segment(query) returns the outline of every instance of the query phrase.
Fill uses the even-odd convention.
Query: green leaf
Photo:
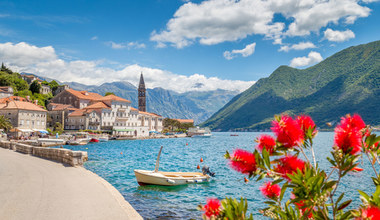
[[[344,202],[338,207],[337,211],[338,209],[338,211],[343,209],[347,207],[352,201],[353,200],[349,200]]]
[[[228,151],[226,151],[226,154],[224,156],[225,159],[231,159],[230,155]]]

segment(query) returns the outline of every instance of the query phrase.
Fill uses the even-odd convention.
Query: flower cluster
[[[294,174],[298,170],[303,171],[306,165],[305,162],[295,156],[286,156],[282,158],[281,158],[277,161],[279,161],[278,166],[274,168],[274,171],[282,175],[282,177],[288,180],[289,181],[291,180],[288,175],[289,174]]]
[[[204,215],[209,218],[213,217],[217,217],[218,216],[220,212],[220,208],[221,204],[219,200],[215,198],[208,198],[207,201],[206,205],[203,207]]]
[[[272,154],[273,153],[275,149],[276,143],[275,139],[272,136],[268,135],[264,135],[266,134],[262,135],[258,138],[257,138],[256,142],[258,142],[258,144],[257,148],[261,153],[263,149],[264,149],[270,153],[268,154]]]
[[[255,156],[253,153],[240,149],[236,149],[234,152],[232,157],[230,161],[230,166],[235,170],[244,174],[250,175],[251,174],[257,170]]]
[[[261,188],[260,186],[260,191],[261,191],[263,195],[270,199],[275,199],[279,197],[281,192],[281,188],[280,186],[276,184],[272,184],[272,182],[266,182]]]
[[[345,154],[349,153],[353,155],[357,154],[361,151],[362,141],[363,138],[362,131],[366,126],[364,122],[360,116],[355,114],[354,116],[347,115],[346,117],[342,117],[341,120],[340,125],[338,125],[335,129],[335,139],[334,137],[335,144],[338,148],[342,150]]]
[[[315,136],[317,132],[316,131],[316,126],[314,122],[310,116],[304,115],[302,115],[297,117],[297,121],[304,133],[304,137],[306,140],[307,136],[307,134],[309,130],[310,128],[312,132],[311,133],[312,136]]]
[[[361,211],[361,215],[358,219],[357,217],[356,220],[379,220],[380,218],[380,208],[378,207],[371,206],[360,210]]]
[[[275,133],[277,137],[277,142],[282,143],[285,148],[291,148],[298,145],[302,144],[302,143],[304,139],[304,133],[298,121],[286,115],[282,115],[278,120],[273,120],[271,130]]]

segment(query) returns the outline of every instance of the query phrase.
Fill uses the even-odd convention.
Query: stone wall
[[[38,147],[20,143],[7,141],[0,141],[0,147],[22,153],[39,157],[52,160],[63,163],[68,164],[72,166],[82,166],[84,162],[88,160],[87,152],[81,151],[73,151],[68,149],[58,148],[54,148]]]

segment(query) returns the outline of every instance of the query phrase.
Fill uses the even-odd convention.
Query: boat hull
[[[196,183],[208,182],[210,177],[210,176],[195,172],[158,172],[143,170],[134,170],[135,175],[137,181],[139,185],[153,185],[172,186],[189,184]]]

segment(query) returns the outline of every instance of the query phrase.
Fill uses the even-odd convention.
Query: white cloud
[[[54,48],[50,46],[44,47],[37,47],[23,42],[15,44],[9,42],[7,43],[0,44],[0,60],[7,61],[11,64],[16,64],[23,66],[32,65],[39,62],[46,62],[51,61],[57,59],[57,57]]]
[[[312,51],[307,55],[309,56],[305,57],[297,57],[292,59],[290,65],[292,67],[296,67],[307,66],[318,63],[319,62],[323,60],[323,59],[320,53]]]
[[[281,47],[279,50],[279,51],[283,51],[287,52],[291,50],[302,50],[312,48],[316,48],[316,46],[311,42],[299,42],[301,43],[291,45],[291,46],[286,45]]]
[[[146,45],[142,43],[134,42],[118,43],[112,42],[114,41],[110,41],[105,43],[110,46],[113,49],[139,49],[146,48]]]
[[[248,45],[243,49],[239,50],[225,51],[224,54],[223,54],[226,59],[229,60],[233,59],[235,56],[235,55],[240,54],[244,57],[247,57],[253,54],[255,50],[256,43],[253,43]]]
[[[366,3],[370,3],[380,1],[378,0],[362,0],[362,2]]]
[[[60,81],[67,82],[73,81],[85,84],[99,84],[107,82],[118,81],[128,81],[136,85],[138,84],[140,73],[143,72],[146,84],[148,88],[160,87],[180,92],[193,91],[206,91],[218,89],[233,90],[243,91],[252,85],[255,81],[226,80],[215,77],[209,77],[199,74],[195,74],[188,76],[175,74],[165,70],[145,67],[136,64],[127,66],[120,69],[115,69],[101,66],[106,61],[86,61],[82,60],[66,61],[58,57],[55,52],[53,47],[38,47],[24,43],[15,44],[9,43],[0,44],[0,59],[13,70],[23,72],[34,73],[38,75],[56,79]]]
[[[327,40],[335,42],[343,42],[348,40],[352,38],[355,38],[355,34],[350,30],[340,31],[335,31],[329,28],[324,32],[324,36]]]
[[[360,5],[361,1],[357,0],[306,0],[302,1],[296,0],[227,0],[207,0],[198,4],[189,2],[181,6],[175,13],[173,17],[168,22],[165,29],[159,32],[153,31],[150,39],[157,42],[159,47],[163,47],[168,44],[178,48],[182,48],[190,45],[195,42],[207,45],[216,44],[227,41],[234,41],[245,38],[250,35],[262,35],[267,39],[273,39],[275,44],[281,43],[280,39],[286,36],[302,36],[309,35],[312,31],[319,32],[320,29],[331,23],[338,25],[343,22],[350,24],[355,22],[358,18],[369,16],[370,8]],[[287,26],[281,22],[273,22],[273,18],[276,13],[281,14],[288,19],[293,21]]]
[[[93,40],[97,40],[99,38],[96,36],[94,36],[90,39]]]

